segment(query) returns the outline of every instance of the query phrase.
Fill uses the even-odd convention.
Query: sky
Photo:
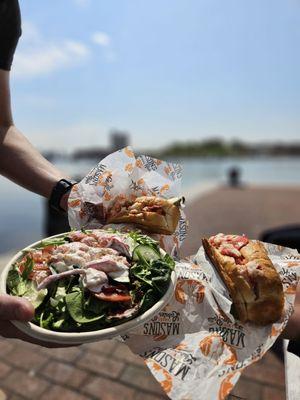
[[[132,145],[137,148],[158,148],[174,141],[187,140],[201,140],[209,138],[239,139],[249,142],[289,141],[298,139],[300,130],[300,51],[300,0],[166,0],[50,0],[46,1],[20,0],[23,33],[16,51],[11,77],[12,96],[15,124],[40,150],[53,149],[69,152],[82,147],[103,146],[108,145],[108,133],[112,128],[130,132]]]

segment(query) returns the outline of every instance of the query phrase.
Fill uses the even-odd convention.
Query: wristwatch
[[[64,195],[70,191],[75,184],[77,182],[72,182],[65,179],[60,179],[55,185],[52,190],[49,200],[49,204],[50,208],[58,212],[65,212],[65,211],[60,205],[61,200],[63,196]]]

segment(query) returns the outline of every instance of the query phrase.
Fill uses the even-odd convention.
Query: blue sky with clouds
[[[107,144],[107,133],[113,127],[131,132],[132,144],[137,148],[158,147],[174,140],[195,140],[209,137],[240,138],[248,141],[297,139],[300,131],[300,57],[299,53],[300,33],[300,0],[254,0],[250,1],[228,0],[55,0],[38,2],[34,0],[20,0],[23,22],[23,35],[19,42],[12,72],[12,91],[16,125],[40,148],[71,149],[86,146]]]

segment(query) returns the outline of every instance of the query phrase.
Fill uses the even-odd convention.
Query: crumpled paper
[[[245,368],[261,358],[272,345],[284,329],[293,311],[297,283],[300,277],[300,256],[297,251],[279,246],[269,244],[265,244],[268,254],[279,274],[283,285],[285,302],[283,315],[281,320],[265,327],[259,327],[252,324],[239,322],[230,314],[231,302],[227,289],[206,257],[202,246],[195,256],[188,260],[176,263],[176,271],[178,278],[176,287],[172,300],[154,318],[135,330],[122,337],[131,350],[142,357],[155,378],[160,384],[169,397],[174,400],[203,400],[212,399],[223,400],[231,391]]]
[[[106,225],[106,214],[111,207],[115,207],[124,200],[133,200],[140,196],[158,196],[164,198],[181,197],[181,189],[182,168],[180,164],[169,163],[144,155],[136,157],[130,146],[109,155],[97,164],[87,175],[84,179],[73,187],[68,200],[68,215],[70,227],[74,229],[87,229],[100,228]],[[181,216],[176,230],[173,235],[151,235],[160,242],[160,246],[175,257],[178,255],[178,249],[186,237],[187,225],[185,215],[181,209]],[[122,231],[126,228],[126,224],[110,225]],[[134,227],[127,226],[128,229],[134,229]]]

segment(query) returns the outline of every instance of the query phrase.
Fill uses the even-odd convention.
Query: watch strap
[[[64,209],[60,207],[60,204],[62,196],[70,191],[75,183],[65,179],[60,179],[55,185],[52,190],[49,200],[49,204],[50,208],[51,208],[58,212],[65,212],[65,210]]]

